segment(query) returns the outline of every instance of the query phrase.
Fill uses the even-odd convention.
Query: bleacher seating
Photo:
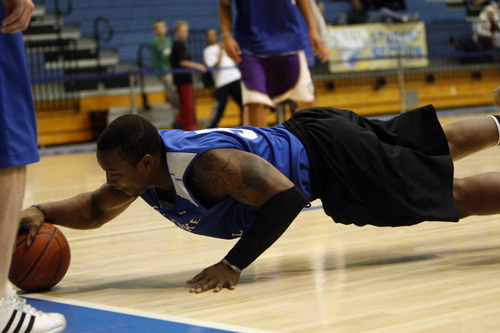
[[[65,2],[59,1],[62,8],[55,8],[56,0],[35,0],[36,8],[31,25],[24,35],[26,42],[45,45],[51,40],[62,40],[71,47],[65,49],[65,57],[73,67],[61,66],[61,58],[47,51],[42,58],[45,70],[59,70],[63,75],[74,74],[93,74],[124,72],[136,67],[140,46],[154,39],[152,25],[155,20],[162,19],[167,21],[170,35],[177,20],[189,21],[190,33],[187,43],[194,61],[202,62],[202,51],[205,46],[204,31],[209,28],[219,28],[217,0],[135,0],[111,1],[93,0]],[[426,23],[427,42],[431,66],[415,71],[425,75],[406,80],[422,82],[430,99],[438,97],[430,85],[441,78],[435,71],[466,70],[457,58],[456,40],[469,38],[472,34],[470,19],[467,15],[465,8],[456,5],[449,6],[450,0],[407,0],[405,13],[419,12],[419,19]],[[354,106],[357,111],[372,113],[394,112],[399,106],[399,95],[396,74],[372,72],[349,74],[330,74],[325,65],[311,70],[317,82],[320,100],[327,104],[342,107]],[[83,94],[69,96],[82,123],[90,129],[90,116],[81,114],[137,103],[139,98],[132,98],[128,89],[132,84],[127,75],[114,78],[100,78],[63,82],[57,90],[69,92],[90,91]],[[327,22],[333,22],[337,16],[350,9],[350,0],[323,0],[325,7],[324,15]],[[198,114],[209,113],[213,104],[212,90],[204,89],[198,96]],[[150,101],[164,102],[162,88],[153,77],[156,88],[148,90]],[[101,37],[107,35],[106,21],[112,27],[112,36],[109,40],[95,39],[95,21],[101,17],[100,31]],[[356,89],[372,89],[375,85],[375,90],[365,93],[369,102],[362,105]],[[49,116],[45,113],[39,116],[39,129],[50,128]],[[444,96],[446,106],[461,102],[454,96]],[[231,115],[223,125],[235,125],[238,118],[237,114],[231,121]],[[149,63],[149,52],[143,52],[143,63]],[[464,89],[468,89],[476,83],[465,80]],[[469,78],[471,73],[460,73],[457,78]],[[493,67],[495,74],[499,67],[494,63],[482,65]],[[57,140],[49,139],[44,144],[61,143]],[[474,103],[474,98],[470,95],[465,103]],[[473,79],[481,77],[474,68]],[[387,89],[378,90],[382,81]],[[40,83],[36,83],[32,86],[35,93]],[[57,11],[66,12],[66,16],[57,15]],[[441,68],[432,65],[438,59],[438,66],[446,66]],[[86,136],[79,136],[76,140],[84,140]],[[492,76],[482,74],[483,79]],[[414,89],[412,81],[408,86]],[[69,134],[61,140],[68,140]],[[122,88],[112,92],[112,88]]]
[[[157,19],[162,19],[167,21],[170,32],[172,32],[174,23],[179,20],[188,20],[191,31],[202,30],[213,27],[218,27],[218,12],[217,1],[195,1],[173,0],[166,1],[162,0],[144,0],[140,2],[128,0],[118,2],[114,1],[87,0],[89,1],[74,1],[71,14],[65,18],[66,24],[79,24],[83,36],[93,36],[93,20],[99,16],[109,19],[112,23],[114,31],[114,37],[109,43],[103,44],[103,47],[118,49],[121,62],[134,63],[137,59],[137,49],[140,44],[151,40],[155,37],[152,28],[153,22]],[[51,0],[46,1],[47,12],[53,12],[55,8]]]

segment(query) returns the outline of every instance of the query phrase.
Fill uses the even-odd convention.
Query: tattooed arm
[[[215,149],[206,152],[197,159],[192,168],[190,177],[193,184],[203,192],[210,195],[211,199],[219,201],[229,196],[243,203],[259,207],[265,202],[273,196],[278,193],[294,186],[292,182],[278,170],[268,162],[256,155],[236,149]]]
[[[138,196],[130,196],[105,184],[93,192],[83,193],[71,198],[60,201],[44,203],[37,205],[39,208],[33,206],[22,211],[20,219],[21,226],[29,231],[28,245],[31,244],[38,230],[44,221],[71,228],[80,229],[87,229],[98,228],[113,219],[125,210]]]
[[[238,281],[241,271],[249,265],[279,238],[306,204],[306,200],[302,192],[291,181],[272,165],[257,155],[234,149],[214,149],[203,154],[193,165],[191,176],[192,183],[217,202],[229,196],[243,203],[260,207],[256,220],[221,262],[207,268],[186,283],[196,285],[189,291],[197,293],[213,289],[217,292],[224,288],[233,289]]]

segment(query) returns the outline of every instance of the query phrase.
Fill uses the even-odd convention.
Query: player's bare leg
[[[18,229],[18,220],[24,196],[26,177],[26,166],[0,168],[0,171],[0,275],[0,331],[5,332],[22,332],[43,333],[47,332],[58,333],[63,331],[66,326],[66,320],[61,314],[53,313],[46,313],[39,311],[27,304],[25,299],[20,298],[7,280],[16,236]]]
[[[458,120],[449,124],[443,128],[449,144],[451,157],[455,161],[481,150],[495,146],[499,141],[499,129],[495,121],[496,120],[489,116],[485,116],[481,117],[470,117]]]
[[[267,120],[267,116],[268,110],[264,104],[250,103],[244,108],[243,123],[244,126],[264,127],[268,126]]]
[[[454,200],[461,218],[471,215],[488,215],[500,213],[500,172],[491,172],[454,180],[453,190]],[[444,131],[449,143],[450,150],[450,154],[454,161],[484,149],[492,147],[499,143],[500,129],[499,125],[493,117],[487,116],[485,117],[471,117],[458,120],[444,127]]]
[[[458,211],[461,218],[471,215],[490,215],[500,213],[500,172],[489,172],[491,173],[486,173],[454,180],[453,191],[454,200]]]
[[[7,283],[7,278],[13,251],[15,239],[18,229],[18,215],[21,209],[23,198],[24,197],[26,168],[24,165],[19,167],[0,168],[0,198],[2,198],[0,202],[0,299],[2,299],[5,293],[5,287]]]

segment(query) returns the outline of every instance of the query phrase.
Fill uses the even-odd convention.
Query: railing
[[[139,76],[139,81],[140,89],[142,100],[143,109],[148,110],[152,109],[148,102],[148,99],[145,87],[145,74],[144,74],[146,70],[151,69],[151,67],[144,63],[144,50],[150,50],[150,44],[146,43],[142,43],[138,49],[137,62],[137,66],[139,70],[138,74]]]
[[[80,91],[87,89],[97,88],[97,82],[104,77],[100,74],[106,71],[101,67],[100,57],[100,41],[108,42],[113,36],[113,28],[110,20],[103,17],[96,18],[94,25],[94,33],[95,47],[81,48],[77,39],[65,37],[62,32],[61,17],[69,15],[72,9],[72,0],[67,0],[66,10],[61,10],[58,0],[56,3],[56,23],[53,28],[56,38],[48,40],[29,40],[25,42],[28,69],[32,83],[32,91],[37,111],[58,110],[79,110]],[[83,59],[89,59],[95,62],[95,66],[83,64]],[[104,33],[100,31],[102,22],[108,30]]]
[[[93,30],[93,37],[96,44],[96,57],[99,70],[101,70],[100,55],[101,46],[100,48],[100,42],[108,42],[112,40],[114,33],[114,31],[111,20],[101,16],[94,19]],[[103,23],[107,30],[105,35],[99,30],[103,25]]]
[[[66,76],[68,72],[75,71],[78,67],[77,62],[72,59],[72,55],[76,52],[76,41],[72,40],[66,41],[60,39],[55,42],[27,42],[26,46],[27,64],[32,84],[32,91],[37,111],[58,110],[78,110],[80,96],[77,89],[70,88],[77,82]]]
[[[158,71],[152,70],[148,63],[148,55],[145,50],[150,46],[146,43],[139,45],[137,53],[137,62],[135,67],[125,72],[100,72],[88,74],[77,72],[78,66],[70,57],[74,49],[74,41],[67,41],[55,46],[50,44],[45,51],[38,49],[32,49],[28,44],[28,61],[30,65],[35,101],[49,101],[57,108],[64,109],[68,106],[59,107],[57,103],[65,99],[74,105],[79,97],[82,86],[86,82],[96,81],[119,77],[129,77],[129,84],[131,99],[135,97],[135,93],[138,85],[141,94],[143,108],[147,109],[151,107],[147,99],[145,77],[162,74]],[[412,79],[412,73],[423,73],[429,83],[433,80],[436,73],[443,71],[454,71],[466,69],[472,70],[486,67],[493,68],[499,68],[500,50],[464,50],[459,47],[456,40],[448,39],[441,50],[435,50],[427,56],[429,60],[429,66],[420,68],[406,68],[402,60],[412,58],[405,56],[395,56],[398,61],[398,67],[387,70],[335,73],[330,72],[327,65],[315,66],[311,68],[313,79],[317,82],[322,82],[334,89],[340,80],[354,79],[360,78],[373,82],[375,89],[383,87],[388,76],[395,76],[400,87],[401,105],[402,112],[406,109],[406,99],[405,82]],[[106,41],[112,38],[113,33],[111,23],[103,18],[97,18],[95,22],[95,39],[99,41]],[[198,51],[191,54],[198,62],[205,43],[201,38],[204,31],[192,31],[189,38],[196,36],[196,48],[187,47]],[[50,67],[46,63],[46,53],[54,50],[62,52],[59,60],[66,63],[62,65]],[[358,56],[355,61],[368,61],[381,58]],[[100,25],[104,23],[108,27],[107,33],[101,33]],[[131,105],[136,105],[134,101]]]

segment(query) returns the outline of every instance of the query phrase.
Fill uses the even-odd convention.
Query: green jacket
[[[152,63],[154,70],[167,70],[171,69],[170,59],[172,48],[172,40],[169,36],[164,38],[157,38],[151,43],[150,47]]]

